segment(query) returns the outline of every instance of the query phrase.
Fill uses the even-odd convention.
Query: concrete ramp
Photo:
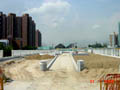
[[[56,60],[50,69],[52,70],[56,70],[54,71],[59,70],[65,71],[63,70],[68,71],[75,71],[75,70],[72,59],[73,59],[71,54],[69,53],[65,53],[61,55],[56,59]]]

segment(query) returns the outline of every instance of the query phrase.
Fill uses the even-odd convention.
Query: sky
[[[36,23],[36,28],[40,30],[42,34],[42,39],[43,45],[55,45],[59,43],[67,44],[76,42],[81,46],[86,46],[87,44],[91,44],[97,42],[104,43],[108,43],[109,41],[109,34],[113,33],[111,32],[117,32],[118,34],[118,23],[120,20],[120,0],[1,0],[0,5],[0,11],[4,12],[6,14],[11,13],[9,12],[16,13],[18,17],[25,13],[29,13],[30,15]]]

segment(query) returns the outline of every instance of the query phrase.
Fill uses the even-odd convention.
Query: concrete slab
[[[54,63],[51,68],[51,70],[60,70],[71,71],[75,71],[74,67],[71,56],[73,56],[69,53],[65,53],[61,55],[60,55]]]

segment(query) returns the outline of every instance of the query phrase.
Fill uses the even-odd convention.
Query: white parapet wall
[[[4,57],[3,56],[3,50],[0,50],[0,58]]]
[[[35,54],[50,54],[55,51],[53,50],[12,50],[12,56],[25,56]]]
[[[91,50],[93,50],[94,55],[95,54],[98,54],[108,56],[116,57],[120,58],[120,49],[112,48],[98,48],[96,49],[88,49],[89,53]]]
[[[69,55],[71,56],[74,67],[76,71],[78,71],[78,67],[76,62],[73,57],[73,54]]]

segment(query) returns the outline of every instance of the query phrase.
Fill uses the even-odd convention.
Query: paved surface
[[[74,66],[72,62],[72,57],[71,59],[72,55],[67,53],[65,54],[63,54],[59,56],[53,65],[52,64],[51,70],[58,71],[58,70],[67,71],[75,71],[75,70]]]

